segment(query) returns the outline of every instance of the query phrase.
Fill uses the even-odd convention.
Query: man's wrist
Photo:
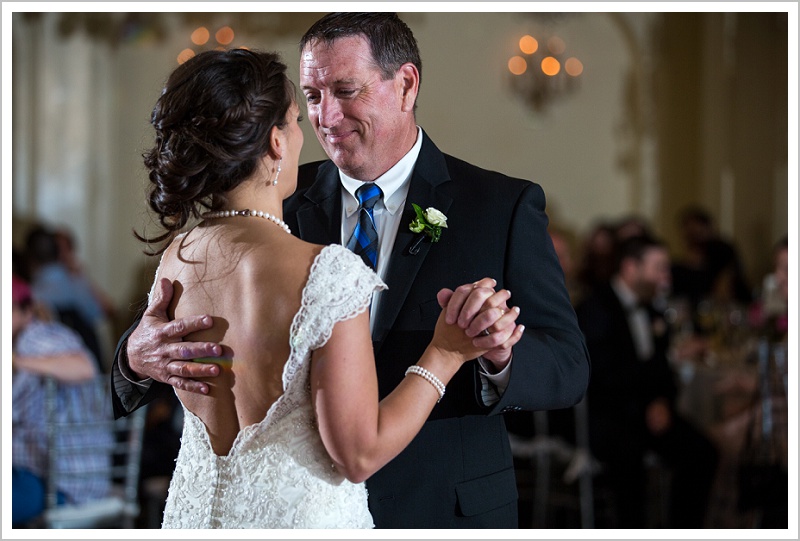
[[[513,353],[500,369],[493,361],[492,361],[482,356],[477,358],[480,369],[483,374],[490,377],[496,377],[504,375],[509,369],[513,357]]]
[[[134,384],[145,387],[149,386],[153,379],[149,377],[142,379],[131,369],[127,353],[127,341],[120,350],[118,362],[119,371],[125,379]]]
[[[481,366],[488,375],[496,375],[506,370],[511,361],[513,355],[513,351],[506,360],[502,361],[493,360],[483,356],[479,357],[479,362]]]

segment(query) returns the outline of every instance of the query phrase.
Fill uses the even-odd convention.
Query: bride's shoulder
[[[314,321],[326,328],[338,321],[349,319],[360,313],[368,307],[373,292],[387,288],[381,280],[355,253],[340,245],[327,245],[321,249],[312,266],[302,294],[302,309],[298,316],[305,322]],[[324,332],[319,336],[330,336]]]
[[[361,258],[340,244],[331,244],[321,248],[312,265],[308,279],[308,285],[313,289],[328,288],[327,294],[336,296],[342,291],[371,291],[377,289],[385,289],[386,287],[374,271],[365,264]]]
[[[160,254],[153,255],[158,258],[157,275],[164,275],[169,273],[174,270],[173,267],[181,265],[181,250],[184,243],[186,242],[187,232],[182,232],[175,236]]]
[[[335,274],[346,276],[360,275],[366,273],[368,274],[373,272],[370,268],[365,265],[360,257],[345,247],[339,244],[331,244],[322,246],[312,265],[312,271],[316,270],[330,274]]]

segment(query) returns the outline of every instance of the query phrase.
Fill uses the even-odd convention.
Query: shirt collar
[[[640,306],[637,298],[635,294],[623,281],[618,275],[611,280],[611,285],[621,302],[624,308],[629,311],[637,309]]]
[[[422,141],[422,131],[419,125],[416,141],[408,153],[386,172],[374,181],[381,189],[383,193],[382,206],[392,215],[402,210],[407,193],[414,166],[420,153]],[[355,195],[356,190],[364,184],[364,182],[351,178],[340,170],[339,174],[341,183],[346,193],[345,199],[350,203],[344,206],[346,216],[350,216],[358,210],[358,201]]]

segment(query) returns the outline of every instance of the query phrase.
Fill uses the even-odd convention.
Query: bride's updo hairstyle
[[[224,194],[236,187],[255,172],[258,162],[270,149],[269,134],[273,126],[284,128],[288,110],[294,100],[295,88],[286,75],[286,66],[277,54],[254,52],[243,48],[223,51],[215,50],[200,53],[179,66],[169,77],[151,115],[151,123],[156,130],[155,145],[142,156],[152,184],[148,197],[149,206],[156,213],[166,232],[150,238],[134,233],[139,240],[149,243],[168,241],[187,224],[190,218],[198,218],[204,210],[216,210],[225,204]],[[167,243],[152,255],[163,252]]]

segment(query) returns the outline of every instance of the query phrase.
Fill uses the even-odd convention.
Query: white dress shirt
[[[374,221],[378,235],[379,248],[376,272],[384,282],[392,251],[410,186],[410,181],[422,144],[422,129],[418,127],[417,139],[410,151],[395,165],[373,182],[382,189],[383,197],[373,208]],[[346,245],[357,225],[359,204],[355,192],[365,183],[347,176],[340,169],[339,174],[342,187],[341,194],[342,199],[341,242]],[[508,384],[510,377],[510,363],[498,374],[490,374],[486,367],[488,360],[478,358],[483,383],[482,396],[484,403],[488,405],[498,401]],[[374,316],[380,304],[382,292],[374,292],[370,312],[370,327],[372,331]],[[494,386],[486,384],[490,381]]]
[[[640,305],[634,293],[619,277],[614,277],[611,282],[612,287],[626,311],[628,323],[633,339],[637,354],[638,359],[643,362],[650,360],[654,352],[653,334],[649,315],[645,307]]]
[[[418,127],[418,134],[415,144],[403,158],[385,173],[373,182],[383,191],[383,197],[376,203],[373,209],[374,222],[378,236],[379,247],[376,273],[384,282],[392,250],[397,234],[403,210],[410,186],[411,176],[421,148],[422,140],[422,129]],[[341,193],[342,201],[341,240],[343,245],[347,244],[357,224],[359,203],[355,194],[357,189],[366,183],[347,176],[340,169],[339,174],[342,187]],[[374,315],[380,303],[381,292],[375,292],[372,297],[370,325],[372,330]]]

